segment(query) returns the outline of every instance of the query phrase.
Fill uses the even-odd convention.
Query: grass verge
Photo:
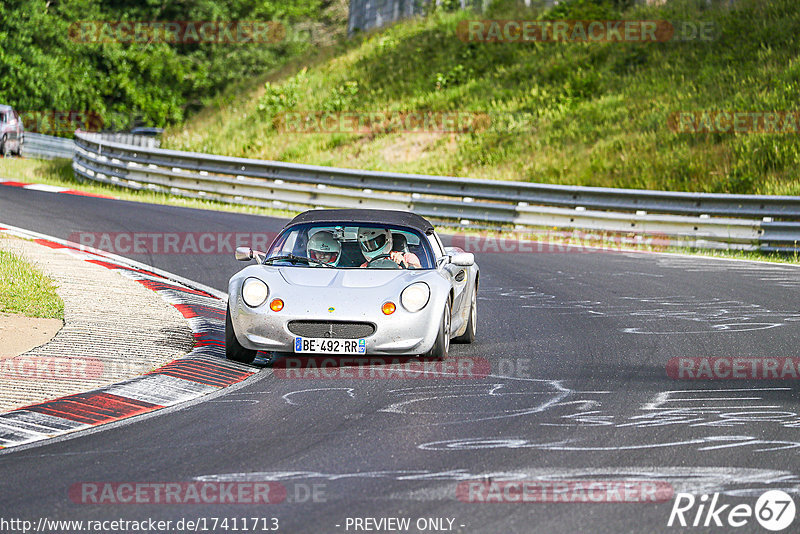
[[[10,251],[0,250],[0,312],[18,314],[30,317],[64,319],[64,305],[62,300],[56,292],[56,285],[52,280],[18,254]]]

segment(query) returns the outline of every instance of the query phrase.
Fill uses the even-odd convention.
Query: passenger
[[[319,231],[310,238],[307,245],[307,249],[308,257],[333,266],[337,265],[341,256],[341,243],[333,237],[332,233],[325,231]]]

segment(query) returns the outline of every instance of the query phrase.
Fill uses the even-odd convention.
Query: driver
[[[367,267],[370,262],[379,258],[382,256],[392,260],[402,268],[421,268],[421,263],[418,257],[414,254],[410,252],[405,253],[392,250],[393,246],[391,231],[384,228],[379,228],[361,227],[358,231],[358,240],[361,251],[367,261],[360,266]]]
[[[339,241],[334,238],[332,233],[327,231],[319,231],[310,238],[307,245],[307,249],[308,257],[325,263],[331,265],[336,266],[341,256],[341,245]]]

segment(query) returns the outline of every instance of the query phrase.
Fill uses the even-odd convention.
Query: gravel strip
[[[189,352],[193,345],[193,336],[187,322],[177,309],[166,302],[155,292],[113,270],[87,262],[64,249],[53,249],[27,240],[12,238],[0,238],[0,248],[17,252],[57,282],[57,292],[64,302],[64,326],[51,341],[17,357],[0,362],[0,413],[61,396],[95,389],[143,374]]]

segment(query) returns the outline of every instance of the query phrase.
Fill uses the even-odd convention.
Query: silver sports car
[[[338,210],[311,210],[298,215],[285,226],[265,253],[241,247],[235,252],[238,260],[256,260],[256,264],[245,268],[231,278],[226,323],[226,355],[230,359],[250,364],[258,351],[315,355],[359,355],[447,357],[451,341],[471,343],[476,333],[479,271],[472,254],[457,248],[445,248],[430,222],[414,213],[386,210],[342,209]]]

